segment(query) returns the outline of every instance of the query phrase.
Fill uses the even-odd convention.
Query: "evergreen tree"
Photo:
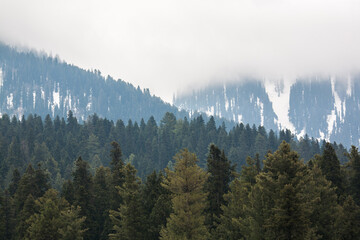
[[[114,225],[113,229],[114,233],[110,234],[110,239],[119,239],[132,240],[143,239],[144,229],[143,229],[145,220],[142,205],[141,199],[140,180],[136,176],[136,170],[131,164],[127,164],[124,168],[125,177],[125,181],[122,187],[117,187],[122,198],[123,202],[118,210],[119,211],[110,210],[110,217],[112,220]]]
[[[205,204],[207,195],[204,191],[204,185],[207,179],[207,174],[201,168],[196,165],[197,159],[195,154],[185,149],[175,155],[176,164],[175,167],[175,171],[166,170],[167,178],[164,182],[163,186],[167,189],[172,192],[172,196],[173,212],[168,219],[166,226],[162,229],[160,234],[162,239],[207,239],[209,236],[208,232],[204,223],[205,219],[204,212],[206,204]]]
[[[359,205],[360,203],[360,155],[357,148],[354,146],[352,146],[351,151],[349,156],[350,158],[350,169],[351,167],[350,184],[351,188],[350,190],[356,203]]]
[[[110,185],[111,178],[110,169],[108,168],[101,167],[96,170],[96,173],[94,179],[94,199],[95,213],[96,231],[96,239],[107,239],[111,229],[110,224],[109,212],[110,208],[110,202],[109,200],[111,197],[109,189]]]
[[[219,223],[219,219],[222,212],[221,206],[225,204],[224,195],[228,192],[230,183],[232,179],[232,173],[234,170],[235,166],[232,166],[230,161],[226,157],[224,151],[220,151],[218,147],[213,144],[211,144],[209,149],[209,153],[207,159],[207,168],[209,175],[205,185],[205,189],[208,193],[208,205],[206,209],[206,218],[205,222],[210,232],[214,230]]]
[[[166,220],[169,216],[172,210],[171,199],[170,192],[161,185],[164,181],[164,177],[162,173],[157,174],[155,170],[153,173],[148,176],[143,190],[142,192],[144,205],[145,214],[147,221],[146,228],[145,239],[159,239],[160,233],[161,228],[166,225]]]
[[[341,213],[338,217],[338,226],[340,230],[338,234],[337,239],[345,240],[360,239],[360,228],[359,230],[360,222],[360,207],[356,204],[351,196],[348,196],[345,200],[341,209]]]
[[[56,190],[50,188],[44,195],[44,196],[35,201],[37,211],[26,221],[29,226],[25,235],[25,239],[37,240],[45,240],[50,239],[54,240],[63,239],[82,239],[82,235],[84,231],[81,227],[84,218],[80,218],[77,216],[78,212],[76,212],[72,209],[64,198],[58,198],[58,194]],[[73,231],[68,231],[71,229]]]
[[[3,239],[12,239],[14,232],[16,222],[15,219],[13,201],[8,190],[5,190],[1,200],[0,212],[1,220],[0,218],[1,226],[1,231],[0,236],[3,236]]]
[[[230,186],[230,190],[227,194],[223,195],[226,202],[227,203],[222,206],[223,214],[220,218],[220,223],[216,230],[214,237],[216,239],[230,239],[228,240],[242,239],[246,233],[249,235],[249,223],[246,222],[246,217],[248,214],[247,208],[251,207],[250,206],[249,199],[249,195],[251,191],[252,186],[254,186],[256,182],[256,177],[260,171],[256,165],[256,161],[249,156],[246,160],[247,164],[242,166],[240,177],[231,182]]]
[[[283,142],[274,154],[268,154],[264,163],[264,171],[259,174],[256,178],[256,183],[253,188],[250,195],[250,209],[248,219],[250,227],[250,231],[245,234],[245,237],[249,239],[305,239],[311,232],[310,224],[307,218],[309,209],[306,204],[307,197],[305,194],[307,168],[303,163],[299,161],[299,155],[295,152],[291,151],[289,144]]]
[[[308,175],[303,177],[309,177],[308,185],[307,183],[306,188],[307,210],[310,214],[306,217],[311,223],[312,232],[321,239],[337,239],[337,233],[339,229],[336,225],[337,219],[340,215],[340,208],[337,202],[337,196],[335,187],[333,187],[331,182],[327,180],[320,169],[315,160],[315,164],[310,171]]]
[[[16,225],[16,227],[14,239],[19,240],[24,238],[26,234],[29,224],[27,221],[27,219],[31,217],[35,212],[35,200],[34,198],[30,193],[24,203],[23,207],[20,211],[17,216]]]
[[[326,143],[324,149],[322,157],[319,165],[321,169],[323,174],[325,175],[326,179],[332,182],[333,186],[337,187],[337,191],[338,195],[342,194],[344,190],[343,181],[340,169],[340,163],[337,157],[335,150],[331,144],[330,143]]]
[[[15,169],[13,172],[13,176],[11,182],[9,186],[9,193],[12,197],[14,195],[17,190],[21,177],[19,172],[18,169]]]
[[[83,160],[80,156],[75,162],[76,168],[73,174],[74,198],[74,205],[81,207],[80,213],[80,217],[86,217],[84,224],[89,229],[84,235],[84,239],[95,239],[96,227],[94,221],[94,202],[93,185],[93,181],[92,176],[89,170],[89,166],[87,162]]]
[[[111,209],[113,210],[117,209],[120,205],[122,201],[121,197],[118,193],[117,186],[122,186],[125,180],[124,171],[124,164],[122,160],[122,152],[118,143],[114,141],[111,144],[112,148],[110,153],[111,159],[110,166],[111,164],[111,184],[110,188],[111,196]]]

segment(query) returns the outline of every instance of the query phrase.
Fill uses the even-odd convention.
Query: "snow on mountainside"
[[[172,112],[178,117],[188,116],[187,112],[179,112],[177,108],[163,101],[158,97],[150,95],[149,89],[141,89],[121,80],[116,81],[110,77],[104,78],[99,71],[87,71],[60,61],[56,58],[40,55],[34,52],[21,52],[0,43],[0,116],[4,114],[14,115],[21,119],[22,115],[35,114],[44,117],[48,114],[52,117],[58,116],[66,118],[69,110],[80,120],[86,120],[88,116],[95,113],[100,116],[113,120],[123,119],[125,121],[131,119],[139,122],[143,117],[146,121],[150,116],[154,116],[156,121],[160,121],[166,112]]]
[[[360,146],[360,75],[343,77],[313,77],[293,79],[277,79],[251,80],[208,87],[200,90],[195,90],[190,94],[179,95],[174,98],[174,104],[185,110],[197,110],[220,116],[239,122],[262,125],[269,129],[289,129],[298,136],[308,135],[319,139],[340,142],[347,146],[354,145]]]

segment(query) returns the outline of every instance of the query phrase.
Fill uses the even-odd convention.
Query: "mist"
[[[88,1],[2,0],[0,4],[0,40],[8,44],[28,47],[55,55],[59,55],[61,59],[86,69],[99,69],[104,76],[108,75],[142,86],[170,103],[173,93],[222,81],[242,80],[244,75],[256,78],[324,74],[347,75],[360,70],[360,0],[291,0],[256,0],[202,1],[198,0],[186,1],[160,0],[150,1]]]

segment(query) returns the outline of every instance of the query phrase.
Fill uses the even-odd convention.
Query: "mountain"
[[[354,145],[360,146],[360,74],[344,77],[328,76],[270,80],[272,79],[246,79],[241,81],[210,86],[187,93],[178,94],[174,98],[174,104],[181,109],[192,111],[200,111],[230,119],[234,121],[261,125],[269,129],[289,129],[298,136],[308,135],[319,139],[340,142],[346,146]]]
[[[109,76],[105,78],[101,75],[100,71],[87,71],[73,65],[68,64],[56,58],[50,57],[45,54],[40,54],[33,51],[19,51],[16,49],[0,43],[0,114],[16,115],[20,120],[22,115],[35,114],[45,117],[48,113],[53,117],[57,115],[66,118],[68,111],[72,110],[74,116],[81,121],[86,120],[88,116],[95,113],[99,116],[114,120],[120,119],[138,121],[142,118],[147,119],[153,115],[156,121],[160,121],[166,112],[174,113],[178,117],[184,117],[189,115],[184,111],[180,112],[177,108],[165,102],[158,97],[151,95],[148,89],[135,88],[132,84],[119,80],[115,80]]]

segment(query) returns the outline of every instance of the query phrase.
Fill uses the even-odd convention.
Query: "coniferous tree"
[[[80,156],[75,162],[76,168],[73,174],[74,198],[74,205],[81,207],[80,214],[81,217],[86,217],[85,224],[88,229],[84,235],[84,239],[94,239],[96,230],[96,227],[94,221],[94,202],[93,185],[93,181],[92,176],[89,170],[89,166],[87,162],[83,160]]]
[[[206,218],[205,222],[210,232],[214,231],[219,222],[219,218],[223,212],[221,206],[225,204],[224,195],[228,192],[230,183],[232,179],[232,175],[235,168],[235,166],[232,166],[230,161],[226,157],[224,151],[221,151],[218,147],[213,144],[211,144],[209,149],[209,153],[207,159],[207,170],[209,174],[208,178],[205,185],[205,189],[208,193],[208,205],[206,208]]]
[[[340,207],[337,202],[337,196],[335,187],[333,187],[331,182],[323,175],[321,170],[318,166],[317,160],[315,163],[308,174],[309,175],[303,176],[310,178],[306,187],[307,203],[307,210],[309,214],[307,218],[311,223],[312,233],[322,239],[337,239],[337,233],[339,229],[336,225],[338,216],[340,215]]]
[[[343,181],[340,169],[340,163],[337,157],[335,150],[331,144],[330,143],[326,143],[324,149],[322,157],[321,156],[320,167],[321,169],[323,174],[325,175],[326,179],[332,182],[333,186],[337,187],[337,191],[338,195],[342,194],[344,190]]]
[[[161,171],[158,175],[155,170],[153,173],[148,176],[144,187],[142,192],[144,205],[145,217],[147,220],[146,226],[145,239],[159,239],[160,231],[162,227],[166,225],[166,220],[169,216],[172,210],[171,199],[170,192],[161,185],[164,180],[164,176]]]
[[[249,200],[249,195],[251,191],[252,186],[256,184],[256,177],[259,173],[259,170],[256,164],[256,159],[252,159],[250,156],[246,160],[247,164],[242,166],[240,177],[231,182],[230,186],[230,190],[224,197],[226,204],[222,206],[223,213],[220,219],[220,223],[217,229],[214,237],[218,239],[230,239],[228,240],[242,239],[247,232],[248,236],[249,229],[249,223],[245,221],[248,214],[247,207],[248,209],[250,205]]]
[[[124,164],[122,160],[122,152],[120,147],[118,143],[114,141],[110,143],[112,147],[110,155],[111,159],[110,166],[111,164],[111,184],[110,188],[111,200],[111,209],[114,210],[118,209],[122,201],[121,197],[118,193],[117,186],[122,186],[125,180],[124,169]]]
[[[2,227],[2,231],[0,235],[1,236],[3,236],[3,239],[11,239],[14,234],[14,232],[16,221],[14,213],[14,209],[13,200],[8,190],[5,190],[1,200],[1,205],[0,209],[1,215],[0,213],[1,218],[0,222],[1,222]]]
[[[54,239],[52,240],[69,239],[82,239],[82,235],[84,231],[81,227],[84,218],[79,218],[76,213],[70,207],[67,201],[63,198],[58,198],[58,192],[53,189],[49,189],[44,195],[44,196],[35,201],[36,208],[36,212],[30,217],[26,221],[29,227],[28,227],[26,232],[25,239],[37,240]],[[72,219],[64,216],[70,216],[71,213],[73,215]],[[69,231],[70,229],[74,230],[76,225],[76,231]],[[81,224],[79,229],[79,223]]]
[[[349,156],[350,158],[350,166],[351,170],[350,183],[350,191],[352,194],[355,202],[359,205],[360,203],[360,155],[357,148],[354,146],[352,146],[351,151]]]
[[[175,167],[175,171],[166,170],[167,177],[163,185],[167,189],[172,192],[172,197],[173,211],[167,221],[166,227],[163,228],[160,233],[162,239],[207,239],[209,236],[207,229],[204,223],[205,219],[204,212],[206,205],[206,199],[207,195],[204,191],[204,187],[207,177],[206,172],[196,165],[197,159],[195,154],[185,149],[175,155],[176,164]]]
[[[111,229],[110,218],[109,219],[110,202],[109,200],[111,197],[109,189],[110,185],[111,177],[110,169],[108,168],[101,167],[96,170],[96,173],[94,179],[94,201],[95,213],[96,231],[96,239],[107,239]]]
[[[338,224],[339,232],[336,237],[339,239],[344,240],[360,239],[360,228],[359,230],[360,222],[360,207],[356,204],[351,196],[348,196],[345,200],[342,206],[340,216],[338,216]]]
[[[17,190],[21,177],[19,172],[18,169],[15,169],[13,172],[13,176],[11,182],[9,186],[9,193],[12,197],[14,195]]]
[[[283,142],[274,154],[268,154],[264,163],[264,171],[259,174],[256,178],[256,183],[253,188],[250,195],[250,204],[251,208],[249,212],[248,220],[250,227],[250,231],[245,234],[245,237],[249,239],[305,239],[311,232],[310,224],[307,218],[309,211],[306,204],[306,200],[305,189],[307,182],[306,176],[307,172],[307,168],[303,163],[299,161],[298,153],[291,151],[289,143]]]
[[[145,221],[144,217],[143,206],[141,200],[140,179],[136,177],[136,170],[131,164],[127,164],[124,168],[125,180],[122,187],[117,187],[123,201],[118,211],[110,210],[110,218],[112,219],[114,226],[113,228],[114,232],[109,235],[110,239],[116,239],[135,240],[144,238],[144,225]]]

